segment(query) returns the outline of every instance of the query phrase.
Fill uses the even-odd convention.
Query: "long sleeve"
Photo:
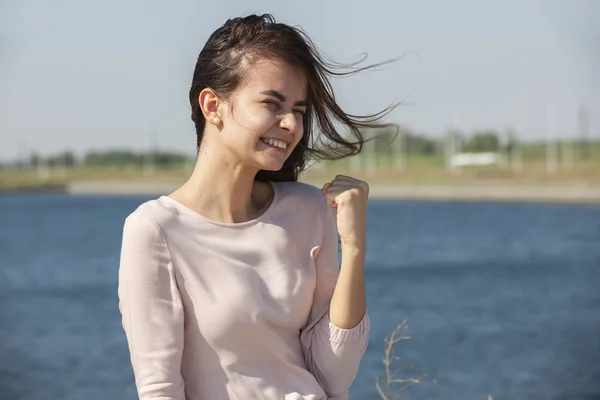
[[[329,307],[339,272],[338,243],[337,231],[332,211],[324,203],[324,230],[323,241],[315,257],[316,273],[316,286],[313,297],[313,303],[307,326],[301,333],[301,341],[307,366],[328,395],[341,399],[346,398],[347,393],[357,374],[361,359],[366,349],[368,343],[369,319],[366,313],[358,325],[351,329],[343,329],[336,326],[329,320]]]
[[[155,221],[137,212],[130,215],[124,223],[118,286],[119,307],[122,317],[122,322],[127,338],[138,393],[141,400],[185,400],[185,395],[181,367],[183,344],[183,312],[182,303],[175,279],[173,263],[168,247],[160,227]]]

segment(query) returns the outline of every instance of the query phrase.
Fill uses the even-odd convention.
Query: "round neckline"
[[[202,215],[180,202],[166,195],[159,196],[159,200],[166,200],[177,206],[177,208],[181,210],[187,214],[213,225],[232,228],[245,227],[261,222],[271,211],[274,207],[279,197],[278,189],[275,183],[271,181],[267,181],[273,189],[273,197],[268,207],[259,215],[255,218],[244,222],[221,222],[210,219]]]

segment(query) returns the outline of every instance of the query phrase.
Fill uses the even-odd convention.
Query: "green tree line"
[[[435,157],[445,154],[448,142],[452,140],[455,151],[466,152],[498,152],[509,154],[516,148],[520,148],[524,155],[534,157],[543,157],[546,150],[545,144],[540,141],[536,142],[520,143],[514,130],[500,133],[491,129],[475,131],[469,134],[458,131],[448,131],[444,137],[434,138],[411,130],[403,126],[398,129],[386,129],[375,131],[365,131],[365,137],[375,137],[375,151],[389,153],[400,151],[405,154],[429,157]],[[181,165],[192,161],[192,157],[183,153],[162,151],[140,152],[121,149],[102,150],[91,151],[79,158],[71,151],[64,151],[44,157],[36,153],[31,154],[27,159],[23,159],[11,164],[0,165],[0,167],[35,168],[42,166],[68,168],[77,166],[96,167],[110,166],[117,167],[139,167],[150,164],[160,168]],[[600,140],[583,142],[579,141],[574,142],[575,155],[586,158],[590,155],[600,154]]]
[[[157,167],[164,167],[180,165],[190,161],[191,157],[182,153],[158,151],[148,152],[136,152],[128,150],[114,149],[115,150],[97,151],[92,151],[79,158],[71,151],[67,151],[61,152],[44,157],[36,153],[32,153],[28,159],[19,161],[12,165],[5,165],[5,167],[10,166],[20,168],[31,167],[29,168],[48,167],[62,167],[69,168],[79,166],[92,167],[115,166],[117,167],[140,166],[151,164]]]

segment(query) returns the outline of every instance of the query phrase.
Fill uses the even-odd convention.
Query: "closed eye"
[[[263,101],[263,103],[277,110],[281,108],[281,106],[279,102],[272,100],[267,99]],[[293,109],[292,112],[300,116],[304,116],[306,114],[306,110],[304,108],[300,109]]]
[[[271,106],[278,109],[280,106],[278,102],[271,100],[264,100],[263,103]]]

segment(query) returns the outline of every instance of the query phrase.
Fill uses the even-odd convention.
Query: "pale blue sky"
[[[343,63],[357,60],[361,53],[369,53],[368,61],[377,62],[407,53],[407,57],[390,67],[336,82],[340,103],[351,113],[372,112],[414,91],[407,105],[396,110],[389,119],[438,136],[455,122],[466,131],[481,128],[504,129],[510,125],[526,138],[543,138],[547,106],[556,110],[560,137],[575,136],[577,129],[577,111],[580,100],[587,104],[591,128],[600,136],[600,23],[600,1],[593,0],[401,1],[252,1],[211,2],[194,0],[168,1],[0,0],[0,160],[8,160],[33,151],[47,154],[68,148],[80,153],[92,148],[126,147],[136,149],[149,148],[154,140],[160,147],[194,153],[195,139],[187,98],[194,62],[208,35],[229,17],[268,11],[284,22],[302,26],[324,51]]]

